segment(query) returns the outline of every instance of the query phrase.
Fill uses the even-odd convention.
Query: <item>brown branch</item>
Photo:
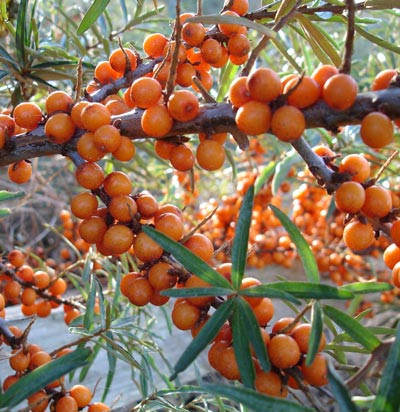
[[[354,0],[346,0],[346,6],[348,10],[347,22],[347,29],[345,45],[345,51],[342,66],[339,72],[350,74],[351,70],[351,65],[354,46],[355,26],[355,5]]]

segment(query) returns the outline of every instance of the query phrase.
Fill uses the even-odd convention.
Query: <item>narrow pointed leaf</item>
[[[262,369],[267,372],[270,370],[270,364],[265,344],[262,338],[259,325],[253,311],[247,302],[243,299],[237,299],[237,305],[241,315],[244,322],[247,326],[247,334]]]
[[[304,282],[295,282],[286,281],[282,282],[272,282],[268,284],[269,287],[281,290],[286,292],[298,298],[307,299],[349,299],[353,298],[353,294],[349,291],[345,290],[342,290],[337,287],[318,283]]]
[[[286,15],[293,9],[297,2],[296,0],[283,0],[280,4],[275,16],[275,20],[276,22]]]
[[[324,307],[324,314],[334,321],[341,329],[345,332],[356,342],[360,344],[369,351],[371,352],[377,348],[382,342],[367,328],[355,319],[348,315],[344,312],[332,306],[326,305]]]
[[[181,244],[172,240],[172,239],[160,232],[149,226],[143,226],[143,231],[154,240],[166,251],[174,256],[185,268],[213,286],[225,288],[233,290],[232,285],[223,277],[200,258],[194,254]]]
[[[17,21],[16,28],[16,35],[15,39],[16,45],[16,49],[19,62],[20,66],[25,66],[25,52],[27,44],[26,43],[26,13],[28,5],[28,0],[21,0],[18,9]]]
[[[358,33],[366,39],[371,42],[376,44],[381,47],[398,54],[400,54],[400,47],[393,43],[394,42],[389,42],[376,35],[372,34],[372,32],[364,29],[358,24],[356,24],[355,27],[356,32]]]
[[[394,286],[386,282],[371,282],[358,282],[344,285],[339,287],[339,289],[349,291],[354,294],[360,294],[373,293],[392,290]]]
[[[269,206],[272,210],[274,214],[279,220],[286,230],[296,247],[302,262],[303,266],[307,279],[311,282],[319,282],[320,280],[319,272],[317,264],[314,256],[308,244],[298,229],[292,221],[278,208],[271,204]]]
[[[270,161],[270,163],[265,167],[263,169],[257,179],[255,183],[255,194],[257,194],[263,186],[274,173],[275,171],[276,166],[276,162],[272,161]]]
[[[0,211],[0,218],[3,217],[10,215],[12,213],[10,209],[8,208],[1,208]]]
[[[202,350],[204,350],[211,341],[215,338],[222,326],[230,316],[234,307],[235,301],[234,299],[229,299],[220,306],[208,320],[197,335],[185,350],[175,365],[173,375],[171,376],[171,380],[176,378],[179,373],[183,371],[195,360]]]
[[[161,292],[161,295],[166,296],[175,297],[173,298],[180,297],[188,297],[211,296],[224,296],[232,294],[232,290],[230,289],[214,287],[196,288],[184,288],[170,289],[166,289]]]
[[[41,366],[22,377],[5,392],[2,395],[0,399],[0,408],[5,407],[13,407],[36,392],[43,388],[50,383],[73,370],[85,364],[91,353],[90,348],[78,348],[72,352]]]
[[[291,294],[283,290],[271,287],[271,283],[265,284],[248,288],[239,290],[238,293],[239,295],[248,296],[260,296],[264,297],[275,298],[283,300],[287,300],[296,304],[300,304],[300,301]]]
[[[86,13],[77,30],[77,35],[81,35],[93,25],[98,18],[103,13],[107,6],[110,0],[94,0],[94,1]]]
[[[400,395],[399,397],[400,389],[400,325],[398,325],[395,340],[392,345],[387,358],[385,367],[384,368],[376,397],[370,412],[379,412],[383,411],[388,412],[397,412],[400,408]]]
[[[265,412],[269,411],[278,412],[314,412],[315,410],[304,406],[298,403],[294,403],[284,399],[274,397],[270,397],[261,394],[252,389],[230,385],[204,384],[203,386],[208,392],[225,397],[241,404],[253,411],[260,412]]]
[[[250,342],[248,332],[249,325],[246,322],[245,317],[241,311],[241,307],[238,303],[239,299],[237,301],[233,311],[231,323],[233,339],[233,344],[236,361],[240,372],[240,375],[243,385],[249,388],[254,388],[255,372],[254,361],[253,363],[250,347]]]
[[[23,192],[10,192],[2,190],[0,190],[0,202],[3,201],[11,200],[19,198],[24,196],[26,194]]]
[[[319,301],[314,301],[312,306],[311,315],[311,331],[309,339],[308,350],[306,361],[306,365],[310,366],[314,359],[316,354],[317,354],[323,331],[323,327],[322,310]]]
[[[245,195],[240,209],[239,216],[235,229],[235,235],[233,240],[232,253],[232,264],[231,277],[234,288],[239,289],[244,273],[247,259],[249,232],[252,216],[252,212],[254,196],[254,187],[252,184],[248,189]]]
[[[90,288],[87,301],[86,304],[86,309],[84,317],[83,325],[86,330],[90,330],[91,326],[93,322],[94,313],[94,309],[96,298],[97,283],[97,279],[96,276],[91,276],[90,279]]]
[[[283,182],[287,180],[287,176],[292,166],[300,160],[300,157],[296,151],[290,150],[283,159],[276,164],[275,172],[272,181],[272,194],[276,194]]]
[[[341,379],[339,375],[335,370],[332,364],[328,361],[328,378],[329,384],[331,388],[336,402],[339,408],[340,412],[359,412],[359,410],[356,406],[351,399],[350,393]]]

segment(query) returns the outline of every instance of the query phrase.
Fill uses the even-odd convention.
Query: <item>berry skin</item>
[[[268,68],[259,68],[249,75],[247,79],[247,87],[249,91],[251,98],[258,101],[262,102],[267,103],[275,99],[280,95],[282,90],[282,86],[280,78],[274,71]]]
[[[83,385],[74,385],[70,390],[70,394],[75,400],[78,406],[78,408],[83,408],[87,406],[90,402],[93,396],[92,391],[87,387]]]
[[[366,216],[371,217],[376,217],[381,218],[387,215],[391,211],[392,207],[392,199],[390,191],[381,186],[376,185],[372,185],[365,190],[365,200],[361,210]]]
[[[48,115],[61,111],[64,112],[69,112],[73,104],[73,100],[71,96],[65,92],[60,90],[58,90],[49,94],[46,100],[45,104],[45,108]]]
[[[146,192],[142,192],[137,196],[135,198],[139,214],[141,219],[147,220],[152,219],[159,210],[159,206],[157,201],[154,196],[150,193]]]
[[[335,200],[336,207],[340,210],[346,213],[356,213],[360,210],[364,203],[365,199],[365,191],[363,187],[360,183],[353,181],[348,181],[343,183],[342,183],[336,191]]]
[[[193,168],[195,161],[195,156],[192,151],[187,145],[183,144],[179,144],[174,146],[171,150],[170,155],[170,161],[172,166],[178,171],[185,172]]]
[[[301,78],[299,77],[290,79],[286,84],[283,91],[285,94],[289,92],[287,99],[289,105],[295,106],[301,109],[312,105],[319,99],[320,95],[320,89],[318,84],[312,77],[306,76]]]
[[[375,239],[374,231],[372,226],[368,223],[364,223],[357,221],[353,221],[346,225],[343,232],[343,238],[345,245],[354,251],[361,251],[366,249],[374,243]]]
[[[84,128],[88,130],[93,132],[101,126],[105,125],[110,124],[111,120],[111,115],[108,109],[100,103],[94,102],[89,104],[81,111],[81,121]]]
[[[109,62],[113,70],[119,73],[124,74],[127,69],[127,59],[129,62],[130,70],[135,70],[137,66],[137,59],[136,54],[132,50],[125,48],[123,50],[120,48],[115,50],[110,54],[109,58]]]
[[[258,135],[266,132],[269,130],[271,122],[271,110],[269,106],[265,103],[253,100],[250,100],[241,106],[238,110],[236,114],[235,119],[237,125],[240,130],[249,135]]]
[[[322,89],[326,81],[331,77],[339,73],[339,70],[334,66],[327,64],[326,65],[322,65],[316,68],[312,74],[311,77],[316,81],[320,88],[320,93],[322,93]]]
[[[22,184],[28,182],[31,177],[32,173],[32,167],[31,163],[25,160],[22,160],[15,163],[9,165],[8,170],[8,178],[14,183],[18,184]]]
[[[13,116],[16,124],[21,127],[27,129],[28,131],[33,130],[37,127],[44,117],[40,108],[37,104],[29,102],[22,102],[15,107],[13,112]]]
[[[43,390],[36,392],[27,398],[29,409],[30,412],[44,412],[48,406],[49,400],[48,394]]]
[[[100,61],[96,66],[94,72],[94,77],[98,83],[102,84],[102,85],[111,83],[117,79],[121,76],[121,73],[119,73],[112,68],[110,62],[108,61]]]
[[[165,47],[168,42],[168,38],[162,34],[160,33],[152,33],[145,38],[143,44],[143,49],[144,51],[149,57],[154,58],[160,57],[163,55],[163,51]]]
[[[156,104],[145,110],[141,118],[141,126],[144,132],[148,135],[152,137],[159,138],[163,137],[167,135],[171,129],[173,125],[173,119],[170,114],[167,108],[164,105]]]
[[[146,234],[143,232],[139,232],[141,233],[137,234],[134,242],[134,246],[135,256],[143,262],[148,262],[153,260],[158,259],[162,256],[163,250],[161,246],[160,246]]]
[[[197,146],[196,153],[196,160],[200,167],[206,170],[211,171],[217,170],[221,168],[224,163],[225,159],[225,151],[222,145],[215,141],[210,139],[206,139]]]
[[[68,113],[55,113],[48,119],[45,125],[45,132],[49,139],[55,142],[55,143],[62,144],[68,141],[73,137],[75,130],[75,124]]]
[[[86,219],[93,215],[96,211],[98,207],[98,201],[96,196],[90,192],[81,192],[73,197],[70,202],[71,212],[77,217],[81,219]]]
[[[203,234],[195,233],[189,239],[188,238],[184,244],[185,247],[205,261],[209,261],[212,257],[214,252],[213,244],[209,238]]]
[[[385,264],[389,269],[393,269],[396,264],[400,261],[400,247],[398,246],[394,243],[393,243],[386,247],[384,251],[383,256],[383,260]]]
[[[184,232],[184,228],[182,220],[176,215],[172,213],[165,213],[157,216],[155,220],[155,229],[163,233],[173,239],[177,241],[182,238]]]
[[[316,386],[323,386],[328,383],[327,374],[327,361],[323,354],[317,353],[313,361],[310,366],[306,366],[305,359],[301,365],[301,369],[304,379],[310,384]]]
[[[218,24],[218,27],[221,32],[229,37],[241,32],[242,28],[243,27],[239,24],[222,23]],[[230,16],[237,17],[239,16],[236,12],[229,10],[222,13],[220,14],[223,16]]]
[[[355,103],[357,96],[358,90],[358,86],[354,78],[347,74],[340,73],[330,77],[325,83],[323,88],[322,95],[325,102],[332,108],[338,110],[345,110],[351,107]]]
[[[98,216],[92,216],[83,220],[80,224],[78,229],[80,235],[84,241],[90,244],[94,244],[102,241],[103,237],[107,230],[107,225],[104,219]]]
[[[277,334],[271,338],[270,342],[268,346],[268,353],[272,364],[277,367],[283,369],[289,368],[295,366],[299,362],[301,354],[299,347],[296,341],[290,336],[286,334]]]
[[[132,183],[129,177],[123,172],[118,171],[114,171],[107,175],[104,181],[103,187],[105,192],[111,197],[119,195],[130,195],[132,188]]]
[[[199,103],[198,99],[194,93],[188,90],[177,90],[169,97],[167,105],[170,115],[176,120],[183,122],[187,122],[194,119],[198,115],[199,111]]]
[[[307,353],[308,351],[309,340],[311,332],[311,324],[306,323],[302,323],[295,326],[291,333],[291,335],[297,343],[302,353]],[[322,333],[320,343],[318,349],[318,353],[325,347],[326,337]]]
[[[98,189],[103,183],[105,175],[103,169],[96,163],[91,162],[87,162],[79,165],[75,172],[75,177],[79,185],[86,189],[93,190]]]
[[[252,99],[247,83],[247,77],[241,76],[234,79],[229,88],[228,93],[228,98],[230,102],[234,107],[239,108],[244,104]]]
[[[374,91],[386,89],[389,85],[392,79],[397,75],[397,71],[394,69],[385,69],[378,73],[373,81],[371,86],[371,90]]]
[[[115,126],[107,124],[99,127],[94,133],[94,137],[93,140],[96,147],[102,152],[106,153],[113,152],[118,149],[118,148],[121,143],[121,136],[119,130]]]
[[[390,235],[394,243],[398,246],[400,246],[400,220],[397,220],[393,222],[390,230]]]
[[[78,406],[76,400],[71,396],[66,395],[60,398],[56,401],[55,408],[55,412],[78,412]]]
[[[156,79],[148,77],[142,77],[135,80],[130,88],[131,98],[135,103],[138,107],[145,109],[158,103],[162,96],[162,88],[160,84]]]
[[[276,397],[280,397],[282,392],[282,382],[280,377],[277,373],[272,371],[266,372],[261,370],[256,372],[256,378],[254,383],[257,391],[266,395]]]
[[[125,136],[121,136],[121,140],[120,145],[116,150],[112,152],[113,157],[118,160],[124,162],[131,160],[134,156],[136,152],[136,149],[133,142],[131,141],[129,137]]]
[[[199,46],[203,41],[204,40],[206,31],[204,25],[201,23],[189,22],[184,24],[183,23],[181,34],[182,32],[182,39],[188,44],[192,46]]]
[[[186,299],[177,300],[174,305],[171,315],[172,321],[177,328],[181,330],[189,330],[193,328],[200,318],[201,310],[196,306],[192,304]]]
[[[125,222],[126,223],[131,221],[135,216],[138,210],[137,205],[134,199],[127,195],[119,195],[112,197],[110,202],[108,206],[108,210],[111,215],[116,219],[121,222]]]
[[[168,289],[174,287],[177,281],[177,276],[169,273],[172,268],[172,266],[165,262],[158,262],[151,267],[148,272],[148,279],[151,285],[154,289],[159,291],[161,290]]]
[[[297,107],[289,105],[281,107],[274,112],[272,116],[271,123],[271,130],[274,135],[280,140],[285,142],[289,142],[300,138],[304,132],[306,125],[305,119],[303,114]]]
[[[134,236],[132,230],[126,226],[121,224],[117,224],[107,229],[105,233],[102,241],[103,245],[110,253],[114,255],[118,255],[124,253],[128,251],[132,245],[134,240]]]
[[[339,172],[344,173],[348,173],[351,180],[357,182],[362,183],[369,178],[370,174],[370,165],[368,160],[364,156],[357,154],[352,154],[345,156],[342,160],[339,165]]]
[[[203,59],[208,63],[212,65],[212,64],[216,63],[221,59],[222,55],[222,47],[220,43],[216,40],[212,38],[208,38],[202,43],[201,48],[200,48]]]
[[[370,147],[375,149],[379,149],[388,145],[393,142],[394,129],[393,124],[390,118],[384,114],[380,112],[373,112],[366,115],[361,122],[360,135],[364,143]]]

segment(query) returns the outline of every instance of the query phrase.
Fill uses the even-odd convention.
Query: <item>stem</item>
[[[340,72],[348,74],[351,72],[351,60],[353,52],[354,47],[355,25],[355,7],[354,0],[346,0],[346,6],[348,10],[347,22],[348,20],[347,29],[345,47],[345,52],[342,66]]]

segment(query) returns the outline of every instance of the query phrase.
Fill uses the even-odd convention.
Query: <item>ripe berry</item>
[[[48,115],[52,114],[59,111],[65,112],[69,112],[73,104],[73,100],[71,96],[65,92],[60,90],[58,90],[53,92],[48,95],[45,104],[45,108]]]
[[[183,24],[181,33],[182,35],[182,39],[188,44],[192,46],[199,46],[203,41],[204,40],[206,31],[204,25],[201,23],[189,22],[184,24]]]
[[[343,240],[347,247],[348,247],[354,251],[361,251],[368,248],[373,244],[375,240],[375,236],[374,231],[372,225],[368,223],[364,223],[357,221],[353,221],[346,225],[343,232]]]
[[[283,369],[289,368],[295,366],[299,362],[301,354],[299,347],[296,341],[290,336],[286,334],[277,334],[271,338],[271,340],[268,346],[268,353],[272,364],[277,367]]]
[[[239,24],[225,23],[221,23],[217,25],[219,26],[218,27],[221,32],[229,37],[241,32],[241,27],[243,27]],[[220,14],[223,16],[227,16],[238,17],[239,15],[233,11],[229,10],[222,13]]]
[[[250,100],[242,105],[237,112],[235,116],[235,120],[238,127],[241,130],[245,133],[251,135],[258,135],[266,132],[269,130],[271,122],[271,110],[268,104],[254,100]]]
[[[94,190],[99,188],[103,184],[104,178],[104,172],[102,168],[96,163],[91,162],[87,162],[79,165],[75,172],[75,177],[79,185],[87,189]]]
[[[90,192],[81,192],[73,197],[70,202],[71,212],[77,217],[81,219],[86,219],[93,215],[96,211],[98,207],[98,201],[96,196]]]
[[[134,156],[136,152],[136,148],[135,148],[134,144],[129,137],[125,136],[121,136],[121,141],[119,146],[116,150],[112,152],[113,157],[118,160],[124,162],[131,160]]]
[[[101,151],[105,153],[113,152],[113,151],[117,150],[121,142],[121,136],[119,130],[115,126],[107,124],[99,127],[94,133],[94,137],[93,140],[96,147]]]
[[[160,57],[163,55],[163,51],[165,47],[168,42],[168,38],[162,34],[160,33],[153,33],[145,37],[143,44],[143,49],[144,51],[149,57],[154,58]]]
[[[114,255],[118,255],[124,253],[128,251],[132,245],[134,238],[132,230],[128,227],[121,224],[116,224],[107,229],[102,240],[103,245],[110,253]]]
[[[196,306],[191,303],[186,299],[177,300],[174,305],[171,315],[172,321],[177,328],[181,330],[190,330],[198,321],[200,317],[201,313],[200,309]]]
[[[78,412],[78,406],[76,401],[72,396],[66,395],[57,400],[55,406],[55,412]]]
[[[29,102],[22,102],[15,107],[13,112],[13,116],[16,124],[21,127],[28,130],[28,131],[33,130],[37,127],[44,117],[40,108],[37,104]]]
[[[389,144],[393,141],[394,129],[393,124],[390,118],[384,114],[380,112],[373,112],[366,115],[361,122],[360,135],[364,143],[370,147],[377,149],[381,148]]]
[[[171,148],[170,157],[170,161],[172,166],[177,170],[183,172],[187,171],[193,168],[195,161],[195,156],[192,151],[187,145],[184,144],[175,145]]]
[[[204,170],[212,171],[220,169],[224,163],[225,159],[225,151],[222,145],[215,141],[210,139],[206,139],[199,144],[196,150],[196,154],[195,154],[197,162],[201,168],[206,169]]]
[[[221,44],[217,40],[212,38],[207,38],[202,44],[200,48],[203,59],[208,63],[212,65],[212,64],[216,63],[221,59],[222,55],[222,48]]]
[[[355,103],[357,96],[358,90],[358,86],[354,78],[347,74],[342,73],[338,73],[338,74],[331,76],[325,83],[323,87],[322,96],[325,102],[332,108],[338,110],[345,110],[351,107]]]
[[[198,99],[195,94],[187,90],[178,90],[173,93],[169,97],[167,105],[170,115],[175,119],[182,122],[187,122],[194,119],[198,115],[199,111],[199,103]]]
[[[344,157],[341,161],[339,165],[339,172],[349,174],[351,180],[362,183],[370,176],[370,165],[368,160],[364,156],[356,154],[351,154]]]
[[[301,363],[301,369],[304,379],[310,384],[316,386],[323,386],[328,383],[327,374],[327,361],[324,355],[317,353],[311,365],[307,366],[305,360]]]
[[[46,121],[45,128],[45,133],[48,137],[51,140],[58,144],[62,144],[68,141],[73,137],[75,130],[75,124],[68,113],[55,113]]]
[[[121,222],[130,222],[135,216],[138,210],[137,205],[134,199],[127,195],[119,195],[112,197],[110,202],[108,206],[108,210],[111,215],[116,219]]]
[[[234,79],[229,88],[228,93],[228,98],[232,105],[237,108],[241,106],[252,99],[247,84],[247,77],[241,76]]]
[[[165,262],[157,262],[156,264],[152,265],[148,272],[148,279],[152,287],[157,290],[161,290],[168,289],[174,287],[177,281],[177,275],[168,273],[171,271],[172,267],[171,265]]]
[[[119,195],[130,195],[132,188],[132,183],[128,175],[123,172],[119,171],[114,171],[107,175],[104,180],[103,187],[105,192],[111,197]]]
[[[300,76],[293,78],[287,82],[283,90],[284,94],[288,93],[287,102],[291,105],[295,106],[301,109],[312,105],[319,99],[320,93],[320,89],[318,84],[312,77],[306,76],[301,77]]]
[[[282,392],[282,382],[280,376],[275,372],[271,371],[267,372],[261,370],[256,372],[256,378],[254,384],[257,391],[266,395],[276,397],[280,397]]]
[[[311,328],[312,330],[311,324],[306,323],[302,323],[295,326],[291,333],[291,335],[297,343],[302,353],[308,353],[308,349],[309,341],[311,333]],[[318,351],[320,351],[324,348],[326,341],[326,336],[322,333],[320,341],[318,348]]]
[[[289,142],[300,138],[304,132],[306,125],[305,117],[301,111],[297,107],[289,105],[286,105],[279,108],[273,113],[271,121],[271,130],[274,135],[280,140],[285,142]]]
[[[371,90],[374,91],[386,89],[389,85],[393,78],[397,75],[397,71],[394,69],[387,69],[380,71],[375,77],[371,85]]]
[[[85,129],[93,132],[98,128],[103,125],[110,124],[111,120],[111,116],[109,110],[103,105],[100,103],[94,102],[89,104],[81,111],[81,121]]]
[[[118,72],[113,69],[109,61],[100,61],[96,66],[94,72],[94,77],[98,83],[103,84],[101,85],[112,83],[122,75]]]
[[[74,385],[70,390],[70,394],[75,400],[78,406],[78,408],[83,408],[87,406],[90,402],[93,396],[92,391],[87,387],[83,385]]]
[[[181,218],[176,215],[172,213],[165,213],[157,216],[155,220],[155,229],[163,233],[173,239],[177,241],[181,239],[183,235],[184,231],[184,227]]]
[[[388,245],[384,251],[383,256],[383,260],[385,264],[389,269],[393,269],[396,264],[400,261],[400,247],[398,247],[395,243],[391,243],[393,244]]]
[[[322,65],[316,68],[312,74],[311,77],[316,81],[320,88],[320,93],[322,93],[322,90],[325,83],[330,77],[339,73],[339,70],[334,66],[327,64],[326,65]]]
[[[163,105],[159,104],[155,104],[144,111],[141,119],[141,126],[144,132],[148,135],[152,137],[159,138],[163,137],[167,135],[171,129],[173,125],[173,119],[170,114],[168,109]]]
[[[109,58],[109,62],[113,70],[119,73],[124,74],[128,68],[127,61],[129,61],[129,67],[131,71],[135,70],[137,66],[137,57],[134,51],[130,49],[126,48],[122,49],[120,48],[115,50],[110,54]]]
[[[360,210],[364,203],[365,199],[365,191],[363,187],[360,183],[353,181],[346,181],[340,185],[336,192],[335,199],[335,203],[337,208],[342,211],[346,213],[356,213]]]
[[[190,238],[185,241],[184,246],[196,255],[205,261],[209,261],[212,257],[214,252],[214,248],[212,242],[208,237],[203,234],[199,233],[194,233]]]
[[[10,164],[8,168],[8,178],[14,183],[18,184],[22,184],[28,182],[32,174],[32,167],[31,163],[25,160],[22,160],[15,163]]]
[[[135,255],[143,262],[149,262],[153,260],[158,259],[162,256],[163,250],[161,246],[160,246],[146,234],[143,232],[141,232],[136,235],[133,246],[134,246]]]
[[[162,96],[162,88],[160,84],[156,79],[148,77],[142,77],[135,80],[130,88],[131,98],[135,103],[138,107],[146,109],[158,103]]]
[[[153,218],[158,211],[159,207],[158,203],[154,196],[150,193],[146,192],[143,192],[136,196],[135,199],[137,206],[141,219],[147,220]]]
[[[282,90],[282,86],[280,78],[274,71],[268,68],[259,68],[250,74],[247,79],[247,87],[250,93],[251,98],[258,101],[267,103],[275,99],[280,95]]]
[[[107,225],[104,219],[98,216],[92,216],[84,220],[83,219],[78,228],[79,233],[84,241],[90,244],[101,242],[107,230]]]
[[[387,215],[391,211],[392,207],[392,199],[390,191],[381,186],[373,185],[368,187],[365,191],[365,200],[361,210],[366,216],[371,217],[376,217],[381,218]]]

